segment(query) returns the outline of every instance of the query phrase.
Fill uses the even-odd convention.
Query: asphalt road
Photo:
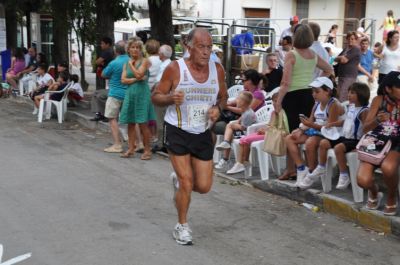
[[[144,162],[138,158],[122,159],[116,155],[103,153],[102,149],[110,143],[108,135],[83,128],[73,123],[67,123],[60,127],[55,120],[46,121],[41,128],[32,115],[30,107],[0,98],[0,242],[4,247],[3,261],[27,253],[32,253],[32,257],[17,264],[48,265],[157,265],[210,264],[214,265],[255,264],[400,264],[400,243],[398,239],[368,231],[324,213],[314,213],[289,200],[240,185],[234,185],[216,177],[211,193],[204,195],[194,194],[190,214],[190,224],[193,230],[194,246],[178,246],[172,238],[172,229],[176,222],[176,215],[172,200],[172,188],[169,176],[171,167],[167,159],[157,156],[153,160]]]

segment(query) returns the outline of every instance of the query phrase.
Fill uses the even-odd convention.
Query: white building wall
[[[366,17],[369,18],[373,18],[377,20],[376,25],[376,36],[375,41],[379,41],[382,42],[383,30],[384,29],[378,30],[378,29],[382,24],[384,19],[386,16],[388,10],[393,10],[394,15],[395,19],[396,19],[400,18],[400,1],[398,0],[367,0],[366,13]]]
[[[344,25],[345,4],[345,0],[320,1],[322,0],[310,0],[309,5],[309,21],[317,22],[321,28],[321,34],[319,40],[321,41],[325,41],[327,35],[330,29],[333,24],[337,24],[339,27],[339,33],[342,33]],[[337,42],[340,46],[342,42],[342,37],[338,34]]]

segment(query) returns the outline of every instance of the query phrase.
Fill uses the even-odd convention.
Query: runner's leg
[[[191,197],[191,193],[193,189],[193,176],[192,165],[190,155],[175,155],[169,152],[170,159],[175,172],[178,178],[179,184],[179,188],[175,195],[176,204],[178,215],[178,221],[181,225],[187,223],[187,213],[189,208]]]
[[[213,164],[212,160],[205,161],[203,160],[198,159],[194,157],[191,157],[191,163],[193,170],[193,182],[194,180],[193,190],[201,194],[208,193],[211,188],[213,180]]]

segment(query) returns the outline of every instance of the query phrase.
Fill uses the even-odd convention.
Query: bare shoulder
[[[179,66],[177,61],[172,61],[165,69],[163,76],[169,77],[167,78],[170,79],[174,79],[178,78],[179,80],[180,71]]]

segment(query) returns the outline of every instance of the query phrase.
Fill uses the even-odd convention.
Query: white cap
[[[332,140],[336,140],[340,138],[340,133],[337,128],[338,127],[329,127],[331,128],[322,127],[321,130],[321,134],[326,138]]]
[[[363,27],[358,27],[357,30],[357,32],[365,33],[363,32],[365,31]]]
[[[309,84],[309,86],[315,88],[319,88],[323,86],[323,85],[331,89],[332,91],[333,87],[333,84],[331,80],[327,77],[317,77],[313,82]]]

